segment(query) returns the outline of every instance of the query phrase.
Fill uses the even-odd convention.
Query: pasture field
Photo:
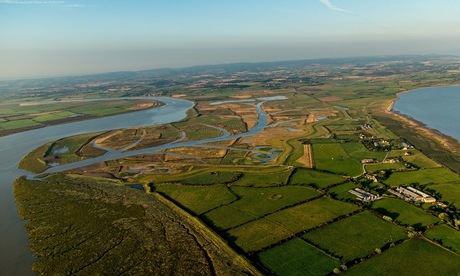
[[[390,198],[376,201],[372,204],[371,208],[382,214],[390,217],[396,222],[404,226],[412,226],[417,229],[423,228],[432,224],[439,222],[438,218],[432,215],[427,213],[411,204],[399,199]]]
[[[45,171],[48,167],[44,161],[40,159],[44,156],[47,151],[52,144],[52,142],[50,142],[38,147],[29,153],[21,159],[19,163],[18,168],[26,170],[35,173],[39,173]]]
[[[55,141],[47,151],[44,157],[53,156],[59,156],[59,164],[65,164],[75,162],[86,158],[79,153],[79,149],[84,145],[88,143],[99,134],[91,133],[90,134],[86,134],[68,137]]]
[[[335,267],[340,267],[341,263],[335,259],[332,258],[308,244],[304,241],[298,238],[294,238],[294,239],[260,253],[257,255],[260,262],[273,273],[276,275],[296,275],[300,276],[305,275],[328,275]]]
[[[285,147],[288,147],[290,151],[284,163],[287,165],[298,166],[303,166],[303,164],[297,161],[300,158],[304,155],[304,146],[297,138],[295,139],[291,139],[285,142]]]
[[[419,151],[415,149],[411,149],[406,151],[404,150],[393,150],[390,152],[390,156],[401,156],[405,161],[415,165],[421,168],[437,168],[442,166]],[[403,155],[407,152],[408,152],[412,155],[407,156]]]
[[[267,246],[301,231],[309,229],[332,220],[338,217],[352,212],[358,209],[355,205],[323,197],[291,208],[285,209],[267,216],[261,219],[256,220],[227,231],[230,240],[234,240],[237,245],[247,252],[254,251]]]
[[[426,190],[428,193],[432,193],[436,196],[439,201],[450,203],[448,204],[453,204],[457,209],[460,208],[460,181],[455,181],[455,182],[439,184],[428,185],[426,186]]]
[[[192,175],[190,176],[185,176],[175,181],[183,184],[196,185],[206,185],[221,184],[230,183],[238,179],[241,175],[241,173],[232,171],[205,171],[207,172]]]
[[[360,174],[363,172],[361,163],[357,160],[349,157],[339,143],[326,143],[324,144],[313,144],[313,157],[315,161],[315,167],[318,169],[328,171],[339,174],[342,174],[350,176],[355,176]]]
[[[352,261],[352,260],[364,257],[375,252],[375,249],[397,241],[406,239],[407,235],[403,229],[374,215],[369,212],[365,211],[330,224],[324,227],[305,234],[301,237],[315,245],[339,258],[344,262]]]
[[[199,140],[211,138],[218,137],[222,135],[222,131],[213,127],[207,125],[199,124],[193,125],[195,124],[188,124],[185,126],[181,126],[180,129],[185,132],[186,136],[189,140]]]
[[[49,121],[62,119],[70,117],[76,115],[75,113],[68,111],[56,111],[56,112],[44,114],[45,115],[41,115],[34,117],[34,121],[40,122],[44,122]]]
[[[158,192],[164,195],[191,211],[195,214],[198,215],[211,209],[236,200],[236,197],[224,186],[187,186],[176,184],[164,184],[160,185],[155,185],[155,192]]]
[[[42,124],[31,119],[20,119],[22,120],[17,120],[4,122],[0,124],[0,130],[9,130],[22,128],[31,127],[42,126]]]
[[[456,181],[460,181],[460,177],[456,174],[445,168],[436,168],[432,169],[423,169],[414,171],[400,172],[396,172],[391,174],[389,178],[383,181],[384,183],[389,185],[393,187],[401,185],[405,185],[414,184],[423,185],[433,183],[444,183]]]
[[[280,209],[309,199],[319,195],[316,191],[308,187],[290,186],[281,186],[283,187],[260,188],[236,187],[230,187],[239,197],[239,199],[228,205],[220,207],[205,214],[206,220],[211,221],[216,226],[222,229],[228,229],[262,216],[276,211]]]
[[[372,119],[372,123],[374,127],[374,128],[378,133],[378,135],[376,136],[386,139],[398,139],[399,137],[386,127],[382,126],[378,120]]]
[[[91,156],[84,153],[91,152],[80,150],[80,149],[100,133],[92,133],[90,134],[79,135],[61,139],[53,142],[47,143],[33,150],[20,161],[19,168],[27,170],[36,173],[42,172],[48,168],[47,162],[54,163],[64,164],[73,162],[84,159]],[[100,155],[106,151],[99,151]],[[98,152],[96,148],[92,153]]]
[[[237,209],[230,207],[232,206],[225,205],[210,211],[206,213],[201,216],[204,221],[218,231],[222,231],[233,227],[237,225],[240,225],[252,220],[253,220],[258,218],[254,216]]]
[[[303,184],[311,185],[318,188],[324,188],[333,184],[339,183],[345,181],[345,178],[338,175],[319,171],[309,169],[297,168],[291,176],[289,180],[289,185],[305,185]]]
[[[266,218],[262,218],[255,221],[251,222],[230,230],[223,234],[226,239],[231,241],[246,252],[255,251],[275,243],[282,239],[286,238],[294,234],[293,232],[276,221],[271,221]]]
[[[394,247],[357,265],[352,267],[345,271],[344,275],[380,275],[384,276],[389,275],[458,275],[460,272],[460,257],[430,243],[420,239],[412,239]]]
[[[320,159],[342,159],[348,157],[347,153],[344,150],[339,143],[315,143],[311,146],[313,146],[313,155],[315,160]]]
[[[352,142],[342,143],[341,145],[344,150],[350,157],[360,161],[360,160],[370,158],[375,159],[378,161],[382,161],[386,154],[385,152],[371,151],[370,151],[360,142],[354,143]]]
[[[319,195],[319,193],[313,189],[308,187],[292,186],[280,186],[282,187],[259,188],[237,187],[230,187],[234,192],[240,196],[240,199],[232,203],[230,207],[240,210],[245,213],[247,213],[257,217],[276,211],[284,207],[310,199]]]
[[[442,224],[434,227],[434,228],[429,229],[423,233],[424,236],[442,245],[443,246],[448,248],[455,252],[460,253],[460,232],[446,225]]]
[[[11,131],[11,130],[34,127],[42,127],[50,124],[54,124],[79,118],[83,119],[86,117],[98,117],[111,115],[153,107],[158,105],[159,103],[151,101],[139,100],[111,100],[107,101],[87,102],[61,102],[57,101],[54,103],[45,102],[41,103],[13,104],[0,106],[0,131]]]
[[[232,183],[232,186],[259,187],[275,186],[286,185],[289,177],[292,171],[291,169],[281,168],[267,168],[269,169],[264,169],[245,172],[239,179]]]
[[[356,196],[348,192],[350,189],[359,188],[356,184],[352,182],[350,182],[328,189],[327,192],[335,198],[341,200],[355,200]]]

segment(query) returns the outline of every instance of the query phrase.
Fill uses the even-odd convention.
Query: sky
[[[161,68],[172,68],[211,64],[345,57],[411,54],[460,54],[460,1],[456,0],[144,0],[0,0],[0,80],[138,70]]]

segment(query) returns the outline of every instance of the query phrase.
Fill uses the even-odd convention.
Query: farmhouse
[[[432,203],[436,202],[436,199],[430,195],[427,194],[412,187],[398,187],[395,191],[391,189],[387,190],[394,195],[405,200],[406,201],[411,201],[415,202],[420,201],[427,203]]]
[[[374,163],[374,159],[362,159],[361,162],[363,164],[365,164]]]
[[[436,202],[436,199],[430,195],[427,194],[412,187],[407,187],[408,190],[410,190],[415,193],[421,195],[423,199],[421,200],[428,203],[432,203]]]
[[[396,163],[400,162],[400,159],[397,157],[393,158],[386,159],[382,162],[384,163]]]
[[[365,176],[366,178],[375,182],[378,182],[378,180],[375,174],[366,174]]]
[[[370,193],[359,188],[355,188],[348,191],[350,193],[356,196],[357,196],[358,200],[360,200],[364,202],[371,202],[382,198],[380,197]]]

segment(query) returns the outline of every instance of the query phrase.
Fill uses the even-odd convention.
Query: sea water
[[[407,93],[400,94],[398,99],[395,103],[393,110],[398,112],[403,115],[410,117],[424,124],[431,129],[435,129],[446,135],[453,137],[458,141],[460,141],[460,86],[450,86],[448,87],[436,87],[413,90]]]

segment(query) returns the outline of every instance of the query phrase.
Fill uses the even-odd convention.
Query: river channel
[[[70,136],[87,133],[133,127],[165,124],[181,120],[186,117],[186,111],[195,105],[192,102],[178,99],[161,97],[150,97],[145,99],[157,100],[166,103],[160,107],[141,111],[108,117],[47,127],[19,133],[0,138],[0,252],[0,275],[33,275],[31,267],[34,261],[32,254],[28,247],[28,240],[24,228],[25,222],[20,220],[14,201],[12,184],[14,180],[23,175],[33,176],[30,172],[18,169],[18,164],[22,157],[40,145],[50,141]],[[108,160],[141,154],[156,153],[160,150],[186,146],[199,146],[199,144],[238,138],[255,134],[263,130],[267,125],[267,118],[261,107],[262,102],[256,105],[258,115],[258,123],[248,132],[231,136],[225,135],[219,137],[197,141],[178,141],[151,148],[125,152],[119,151],[111,151],[99,157],[69,164],[53,167],[46,172],[58,172],[80,167]],[[275,96],[272,100],[280,100]]]

